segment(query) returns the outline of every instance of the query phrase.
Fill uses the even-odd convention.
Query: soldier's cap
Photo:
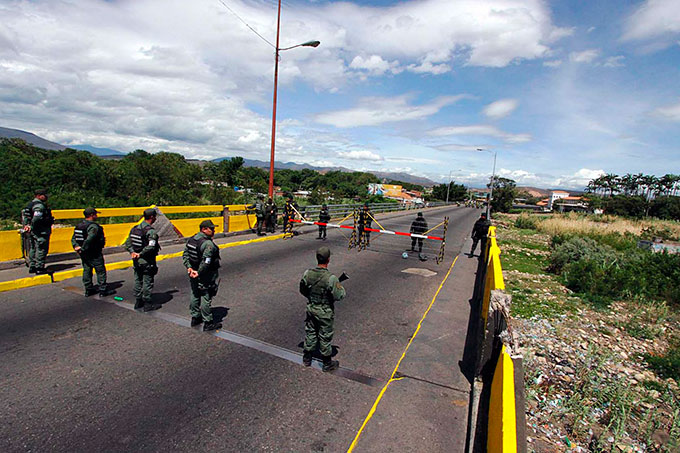
[[[101,212],[97,211],[94,207],[88,207],[83,211],[84,217],[88,217],[92,215],[100,213]]]
[[[217,226],[209,219],[205,220],[200,223],[200,229],[207,228],[209,228],[213,229]]]
[[[486,218],[487,217],[486,213],[482,213],[480,217]]]
[[[45,189],[37,189],[34,191],[34,195],[47,195],[47,190]]]
[[[157,213],[155,209],[153,208],[149,208],[144,210],[143,214],[145,218],[151,217],[153,216],[157,216]]]
[[[260,194],[258,194],[257,198],[260,199],[264,199],[264,195]]]
[[[324,246],[321,246],[316,252],[316,256],[317,260],[320,263],[326,263],[331,255],[331,252],[329,248]]]
[[[325,204],[322,204],[322,207],[325,208],[327,207],[327,204],[323,203]]]
[[[418,217],[422,217],[423,215],[423,213],[422,212],[418,212],[417,215]]]

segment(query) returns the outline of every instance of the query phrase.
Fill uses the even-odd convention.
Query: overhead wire
[[[229,11],[240,21],[249,29],[254,33],[261,39],[269,45],[275,49],[277,47],[264,37],[252,27],[243,19],[232,9],[222,0],[216,0],[220,3]]]

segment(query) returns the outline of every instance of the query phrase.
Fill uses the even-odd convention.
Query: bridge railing
[[[476,427],[470,445],[482,443],[488,453],[526,452],[525,413],[524,385],[522,359],[518,352],[518,345],[512,331],[510,320],[511,296],[504,292],[505,288],[500,257],[501,251],[496,239],[496,227],[491,226],[489,230],[485,248],[482,252],[478,269],[478,277],[482,287],[478,289],[479,326],[477,363],[475,369],[475,387],[481,393],[477,408]]]
[[[159,218],[166,227],[160,235],[163,240],[164,234],[173,239],[189,237],[197,232],[201,221],[211,219],[216,226],[216,234],[248,231],[256,226],[256,216],[252,210],[248,210],[246,204],[233,204],[235,205],[146,206],[111,208],[98,208],[100,218],[123,218],[122,223],[110,222],[102,224],[106,238],[107,247],[115,247],[123,245],[129,234],[131,228],[142,220],[143,210],[150,208],[158,209]],[[57,224],[53,228],[50,238],[49,255],[73,252],[71,241],[73,225],[59,225],[59,220],[72,221],[83,218],[83,209],[52,210]],[[9,231],[0,231],[0,262],[22,259],[22,237],[16,229]],[[343,205],[328,205],[333,219],[345,217],[362,204],[345,204]],[[413,208],[397,203],[370,204],[373,213],[404,210]],[[318,216],[321,205],[308,205],[301,209],[304,216]],[[279,205],[279,219],[283,208]],[[129,221],[131,217],[136,218],[134,222]],[[196,214],[187,218],[186,214]],[[443,203],[431,204],[437,206]]]

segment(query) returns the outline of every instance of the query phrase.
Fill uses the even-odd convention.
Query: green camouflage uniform
[[[255,203],[247,207],[247,209],[255,211],[256,217],[256,230],[258,235],[262,235],[262,228],[264,224],[265,214],[265,203],[258,199]]]
[[[304,352],[314,352],[318,342],[321,355],[330,358],[332,351],[331,343],[334,333],[334,303],[343,299],[346,293],[336,276],[326,269],[321,267],[306,270],[300,282],[300,293],[308,299],[306,310]]]
[[[158,268],[156,262],[156,258],[160,250],[160,246],[158,242],[158,234],[147,221],[143,221],[137,227],[133,228],[124,245],[125,248],[129,253],[136,252],[141,256],[137,259],[133,260],[134,282],[134,293],[138,306],[151,303],[151,296],[154,285],[154,276],[158,273]],[[141,248],[139,243],[135,244],[133,240],[138,241],[133,236],[133,232],[137,228],[141,229],[143,233]]]
[[[102,252],[105,245],[105,238],[103,228],[94,221],[86,220],[75,227],[71,242],[74,248],[80,246],[81,248],[79,252],[83,268],[82,281],[86,292],[94,288],[93,281],[93,269],[96,273],[100,293],[106,292],[107,278],[104,258]]]
[[[46,257],[48,253],[51,232],[54,221],[51,210],[46,203],[36,198],[24,209],[23,218],[23,226],[30,225],[31,229],[29,236],[30,240],[29,259],[29,268],[35,270],[44,269]]]
[[[191,290],[191,294],[190,313],[192,318],[201,318],[206,323],[212,323],[213,319],[211,308],[212,298],[217,294],[220,262],[219,249],[212,239],[200,231],[188,241],[183,254],[183,264],[188,269],[190,268],[198,272],[198,278],[190,278]]]

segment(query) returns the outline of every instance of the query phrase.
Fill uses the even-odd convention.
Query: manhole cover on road
[[[408,268],[403,270],[402,271],[402,272],[407,273],[418,275],[425,277],[430,277],[438,274],[437,273],[428,269],[422,268]]]

